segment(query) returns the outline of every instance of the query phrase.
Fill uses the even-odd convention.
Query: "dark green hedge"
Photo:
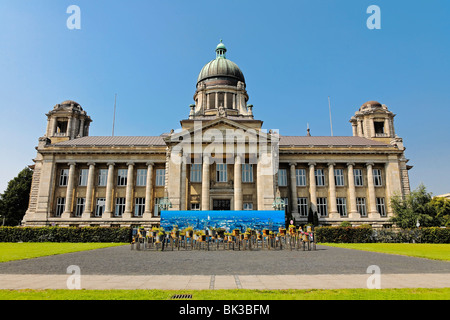
[[[318,227],[315,229],[316,239],[317,242],[342,243],[366,243],[371,242],[394,243],[416,242],[417,243],[450,243],[450,228],[428,227],[425,228],[405,229],[396,230],[392,229],[373,229],[370,227]]]
[[[82,242],[122,242],[127,243],[131,242],[132,229],[124,227],[120,228],[110,227],[47,227],[0,227],[0,242]]]
[[[372,228],[368,227],[316,227],[315,232],[316,242],[341,243],[364,243],[371,242],[372,234]]]

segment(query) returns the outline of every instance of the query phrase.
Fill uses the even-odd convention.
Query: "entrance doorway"
[[[228,199],[213,199],[213,210],[230,210],[231,208],[231,201]]]

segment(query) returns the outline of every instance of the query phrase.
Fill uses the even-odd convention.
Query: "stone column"
[[[93,199],[93,195],[95,176],[95,163],[88,163],[89,168],[87,184],[86,193],[86,200],[84,210],[82,217],[83,219],[87,219],[91,218],[92,210]]]
[[[102,218],[111,218],[112,212],[112,203],[114,199],[113,193],[114,179],[114,168],[115,164],[111,162],[112,163],[107,163],[108,167],[108,171],[107,182],[106,190],[105,209]]]
[[[181,157],[180,160],[181,158],[180,167],[181,165],[180,184],[180,210],[186,210],[186,163],[185,157]]]
[[[317,199],[316,192],[315,173],[315,163],[308,163],[309,167],[309,171],[310,195],[310,204],[313,211],[317,211]]]
[[[329,203],[330,201],[330,212],[329,214],[330,218],[336,218],[334,219],[340,218],[340,216],[337,210],[336,194],[336,190],[334,172],[334,163],[329,163],[328,166],[328,172],[329,194],[330,198]]]
[[[205,110],[210,109],[210,94],[208,94],[210,93],[206,94],[206,106]]]
[[[368,163],[366,164],[367,168],[367,181],[368,185],[369,203],[369,209],[368,214],[369,218],[373,218],[377,217],[376,203],[376,199],[374,183],[373,174],[373,163]]]
[[[215,94],[215,108],[218,109],[219,107],[218,102],[219,104],[218,100],[219,102],[219,95],[217,91]]]
[[[232,96],[233,101],[232,102],[232,107],[235,111],[236,107],[236,94],[233,93]]]
[[[128,162],[127,165],[128,165],[127,176],[126,196],[125,203],[125,210],[123,216],[123,218],[131,218],[132,214],[133,200],[133,188],[134,182],[133,184],[134,172],[134,163],[132,162]]]
[[[145,204],[145,208],[143,216],[144,219],[150,219],[152,216],[151,210],[152,208],[151,204],[152,200],[153,186],[153,163],[151,162],[147,162],[147,167],[148,165],[147,172],[146,183]]]
[[[69,169],[69,174],[66,193],[66,200],[65,209],[62,215],[62,218],[66,219],[71,217],[73,210],[73,195],[74,191],[75,175],[75,168],[76,164],[74,162],[70,162],[72,163],[69,163],[70,168]]]
[[[79,133],[77,134],[81,137],[85,136],[84,135],[84,126],[85,120],[83,117],[80,121]]]
[[[243,204],[242,183],[242,160],[240,155],[236,155],[235,159],[234,168],[234,210],[242,210],[243,208]]]
[[[227,92],[224,92],[224,108],[227,109],[228,109],[228,96]]]
[[[356,193],[354,179],[354,163],[347,163],[348,177],[348,184],[349,204],[349,218],[355,219],[359,217],[356,204]]]
[[[66,136],[71,137],[72,133],[73,118],[71,117],[68,118],[68,123],[66,131]]]
[[[296,175],[295,166],[296,168],[296,163],[290,163],[290,174],[291,194],[291,212],[293,217],[297,220],[300,218],[298,214],[298,202],[297,198],[298,198],[297,194]]]
[[[202,193],[201,198],[202,196],[201,205],[201,210],[209,210],[210,198],[209,193],[210,195],[210,160],[208,155],[207,155],[203,157],[202,174]]]

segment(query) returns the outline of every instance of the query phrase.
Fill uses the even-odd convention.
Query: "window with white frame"
[[[106,186],[107,182],[108,169],[99,169],[98,180],[98,186]]]
[[[242,164],[242,182],[253,182],[253,165],[251,164]]]
[[[162,202],[163,198],[155,198],[154,205],[154,216],[159,216],[160,214],[161,208],[160,210],[159,204]]]
[[[281,186],[287,186],[287,174],[286,169],[279,169],[278,172],[278,185]]]
[[[118,175],[117,182],[117,186],[126,186],[127,184],[127,179],[128,169],[118,169]]]
[[[84,210],[85,204],[85,198],[77,198],[75,214],[76,217],[80,217],[82,214]]]
[[[67,186],[68,183],[69,169],[62,169],[60,173],[60,177],[59,184],[61,186]]]
[[[307,216],[308,214],[308,198],[304,197],[299,197],[298,199],[297,197],[298,211],[300,215],[301,216]]]
[[[60,217],[63,213],[65,209],[65,200],[67,200],[63,197],[58,197],[57,200],[56,205],[55,216]]]
[[[191,203],[191,210],[197,211],[200,210],[200,203]]]
[[[340,216],[344,217],[347,216],[346,198],[338,197],[337,199],[336,197],[337,211],[339,212]]]
[[[158,186],[164,186],[165,184],[165,169],[156,169],[156,178],[155,185]]]
[[[136,199],[135,197],[135,205],[134,216],[137,217],[141,217],[143,214],[145,210],[145,198],[141,197],[137,197]]]
[[[283,200],[284,204],[285,205],[284,210],[289,210],[289,198],[285,197],[286,198],[280,198]]]
[[[146,186],[147,173],[147,169],[137,169],[136,174],[137,174],[136,179],[136,186]]]
[[[344,186],[344,170],[342,169],[336,169],[334,170],[335,184],[337,186]]]
[[[243,203],[243,210],[253,210],[253,203],[249,202],[245,203]]]
[[[200,164],[191,164],[190,175],[190,182],[201,182],[202,180],[202,165]]]
[[[88,174],[88,169],[81,169],[79,173],[79,186],[87,186]]]
[[[306,186],[306,170],[304,169],[297,169],[295,170],[296,180],[296,185],[299,186]]]
[[[374,186],[382,186],[382,177],[381,170],[379,169],[373,169],[373,174]]]
[[[362,217],[363,217],[367,216],[366,203],[366,202],[364,197],[357,197],[356,200],[356,204],[357,210]]]
[[[315,169],[315,177],[316,185],[319,186],[323,186],[325,185],[325,181],[324,170],[322,169]]]
[[[104,211],[105,211],[105,207],[106,199],[104,198],[98,198],[96,199],[96,203],[95,216],[97,217],[101,217]]]
[[[376,198],[376,208],[380,216],[386,216],[385,201],[385,199],[383,198]]]
[[[318,197],[317,200],[317,212],[320,217],[323,217],[328,215],[327,204],[327,198],[323,197]]]
[[[115,207],[114,216],[118,217],[122,216],[125,210],[125,198],[123,197],[117,197],[115,203]]]
[[[216,163],[216,181],[219,182],[227,182],[227,164],[222,164],[218,163],[217,165]]]
[[[354,185],[357,186],[363,186],[363,180],[362,169],[354,169]]]

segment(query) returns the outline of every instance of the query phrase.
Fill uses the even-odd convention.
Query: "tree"
[[[399,228],[415,228],[418,221],[422,227],[438,226],[440,224],[436,213],[436,209],[431,204],[432,197],[430,193],[427,192],[425,187],[422,183],[418,188],[403,198],[397,194],[391,198],[391,204],[394,214],[390,221],[394,222]]]
[[[449,227],[450,225],[450,199],[448,199],[441,197],[436,197],[431,200],[430,205],[435,209],[436,213],[436,217],[439,221],[441,226],[444,226]]]
[[[9,181],[7,188],[3,194],[0,194],[0,206],[1,224],[12,226],[19,225],[28,207],[30,190],[31,190],[31,184],[33,172],[30,168],[26,167],[18,174],[18,176]]]

